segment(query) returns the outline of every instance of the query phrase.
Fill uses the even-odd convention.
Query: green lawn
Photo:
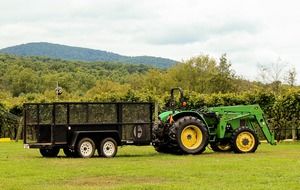
[[[128,146],[120,148],[116,158],[108,159],[95,157],[90,159],[72,158],[64,158],[62,151],[59,158],[42,158],[37,149],[23,149],[22,143],[13,143],[0,143],[0,189],[40,190],[45,189],[129,189],[190,189],[247,189],[251,190],[256,189],[300,189],[300,143],[281,143],[276,146],[261,144],[256,153],[252,154],[214,153],[210,150],[206,150],[202,155],[187,155],[183,156],[162,154],[156,153],[153,148],[149,146],[145,147]]]

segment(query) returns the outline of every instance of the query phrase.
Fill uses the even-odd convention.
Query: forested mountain
[[[31,97],[27,100],[32,100],[32,94],[40,96],[46,101],[51,101],[55,95],[54,91],[57,81],[64,91],[62,98],[68,100],[75,100],[81,97],[86,99],[121,100],[130,98],[132,92],[140,92],[149,98],[161,97],[168,93],[171,87],[179,86],[190,92],[197,92],[207,94],[212,93],[243,92],[247,91],[256,86],[256,84],[239,78],[234,73],[225,55],[218,60],[205,55],[192,58],[183,63],[179,63],[168,69],[160,69],[141,64],[125,64],[109,62],[89,62],[71,61],[41,57],[33,57],[15,56],[6,54],[0,55],[0,98],[11,100],[10,97]],[[16,104],[13,100],[11,103]]]
[[[116,62],[134,64],[145,64],[161,68],[167,68],[175,64],[176,61],[169,59],[157,57],[145,56],[135,56],[133,57],[129,56],[125,56],[110,52],[104,51],[85,48],[69,46],[49,43],[43,42],[39,42],[37,43],[30,43],[9,47],[0,50],[0,52],[10,54],[21,56],[42,56],[46,57],[63,59],[68,60],[86,61],[93,62],[97,61],[110,62]]]
[[[6,54],[0,55],[0,91],[11,94],[8,96],[16,97],[34,93],[42,94],[53,90],[58,82],[65,92],[75,96],[89,94],[94,97],[98,94],[107,92],[111,95],[121,92],[127,93],[130,90],[135,90],[152,94],[163,94],[169,91],[170,87],[175,86],[181,86],[188,90],[204,93],[240,91],[240,88],[247,89],[247,85],[252,85],[251,83],[239,79],[238,77],[234,76],[227,59],[223,59],[218,62],[214,59],[207,56],[200,56],[192,59],[184,63],[177,64],[166,70],[156,68],[141,64],[125,64],[110,62],[89,62],[71,61],[41,57],[33,57],[15,56]]]
[[[85,92],[91,88],[96,84],[96,81],[100,81],[107,80],[115,82],[123,83],[124,81],[129,75],[134,74],[144,73],[153,67],[145,65],[113,63],[111,62],[92,62],[68,61],[64,60],[39,57],[19,57],[11,55],[0,55],[0,91],[3,90],[10,93],[14,96],[19,96],[20,94],[35,93],[42,93],[48,90],[54,89],[57,81],[67,92],[74,93],[78,92],[80,93]]]

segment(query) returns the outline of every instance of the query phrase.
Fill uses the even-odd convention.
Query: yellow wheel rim
[[[203,137],[202,132],[197,126],[193,125],[187,125],[183,130],[181,134],[181,141],[184,147],[191,150],[199,147],[202,141]]]
[[[252,151],[250,150],[254,147],[255,143],[255,140],[254,135],[247,131],[243,132],[242,132],[237,136],[236,140],[236,144],[238,149],[243,152],[247,152]]]
[[[225,151],[229,150],[231,148],[230,144],[225,144],[223,145],[219,144],[218,147],[220,150]]]

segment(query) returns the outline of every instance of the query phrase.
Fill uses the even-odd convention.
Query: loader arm
[[[235,130],[240,127],[241,127],[241,120],[245,120],[248,126],[249,127],[253,129],[256,124],[257,124],[262,131],[266,139],[271,145],[275,145],[274,134],[271,132],[266,120],[265,120],[263,111],[262,110],[259,105],[255,104],[257,105],[246,105],[232,106],[216,107],[212,107],[208,109],[211,111],[216,112],[220,119],[219,125],[217,128],[217,137],[220,138],[224,138],[226,133],[226,129],[229,124],[234,130]]]
[[[267,122],[264,117],[263,114],[255,114],[255,116],[256,120],[264,135],[266,139],[271,145],[275,145],[276,144],[274,134],[271,132]]]

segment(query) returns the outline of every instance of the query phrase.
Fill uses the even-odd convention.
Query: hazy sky
[[[269,64],[276,61],[279,57],[291,66],[295,66],[300,79],[300,63],[296,63],[300,60],[300,2],[288,0],[250,0],[246,1],[236,0],[217,1],[197,0],[109,0],[105,1],[81,0],[0,0],[0,48],[30,42],[49,42],[104,50],[126,55],[148,55],[165,57],[177,60],[185,60],[195,55],[208,54],[217,58],[222,54],[226,52],[237,73],[253,80],[257,75],[257,64]]]

